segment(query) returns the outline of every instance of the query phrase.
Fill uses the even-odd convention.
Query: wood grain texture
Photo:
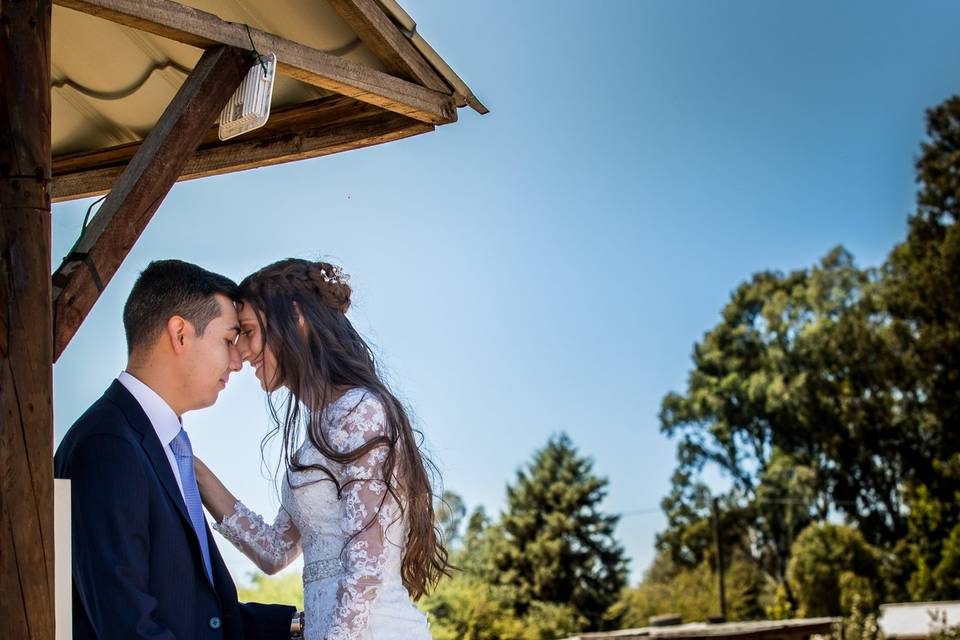
[[[444,124],[456,121],[456,108],[452,96],[390,75],[251,27],[223,20],[212,14],[168,0],[55,0],[57,5],[76,10],[146,32],[204,49],[221,44],[249,50],[251,37],[258,51],[276,53],[278,72],[306,83],[431,124]]]
[[[186,180],[317,157],[383,143],[431,131],[433,126],[337,95],[273,113],[264,127],[225,142],[219,141],[216,127],[209,130],[199,148],[185,165],[178,180]],[[67,157],[54,162],[53,193],[56,202],[106,193],[117,180],[127,159],[133,155],[139,145],[124,145],[92,154]]]
[[[50,311],[50,206],[49,189],[51,140],[49,83],[51,3],[37,0],[1,0],[0,11],[0,241],[0,447],[0,636],[28,640],[54,640],[53,476],[52,453],[52,337]]]
[[[361,40],[383,63],[392,75],[415,82],[429,88],[445,93],[450,93],[451,89],[387,15],[376,0],[328,0],[329,4],[356,33]]]

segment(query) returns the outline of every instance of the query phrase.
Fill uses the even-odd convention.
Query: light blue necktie
[[[212,584],[213,582],[207,535],[202,508],[202,504],[195,476],[193,455],[190,441],[186,431],[181,428],[174,440],[169,444],[177,461],[185,502],[190,519],[200,544],[202,555],[207,576]]]

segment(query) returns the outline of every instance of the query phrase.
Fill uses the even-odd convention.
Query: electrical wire
[[[109,194],[107,193],[90,204],[86,211],[79,235],[72,247],[69,253],[74,253],[79,245],[85,233],[93,207],[104,201]]]

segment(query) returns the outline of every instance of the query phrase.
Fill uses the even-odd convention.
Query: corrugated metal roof
[[[52,20],[52,145],[54,157],[140,141],[153,126],[201,55],[200,49],[55,5]],[[186,0],[183,4],[214,14],[224,20],[247,25],[375,69],[384,70],[384,66],[326,1],[278,0],[260,4],[247,0]],[[439,56],[432,60],[427,51],[429,47],[416,33],[416,26],[395,2],[383,0],[385,11],[451,87],[460,104],[469,103],[479,110],[485,110]],[[287,77],[278,77],[273,96],[273,108],[294,105],[328,95],[324,90]],[[398,22],[399,16],[406,16],[406,23]]]

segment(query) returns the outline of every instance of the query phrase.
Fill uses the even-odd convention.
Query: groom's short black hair
[[[169,318],[175,315],[181,316],[192,324],[197,334],[202,335],[209,322],[220,315],[220,307],[214,294],[222,294],[233,300],[237,300],[238,290],[236,283],[222,275],[211,272],[191,263],[171,259],[151,262],[137,279],[124,306],[123,319],[129,356],[137,348],[151,345],[163,331]]]

